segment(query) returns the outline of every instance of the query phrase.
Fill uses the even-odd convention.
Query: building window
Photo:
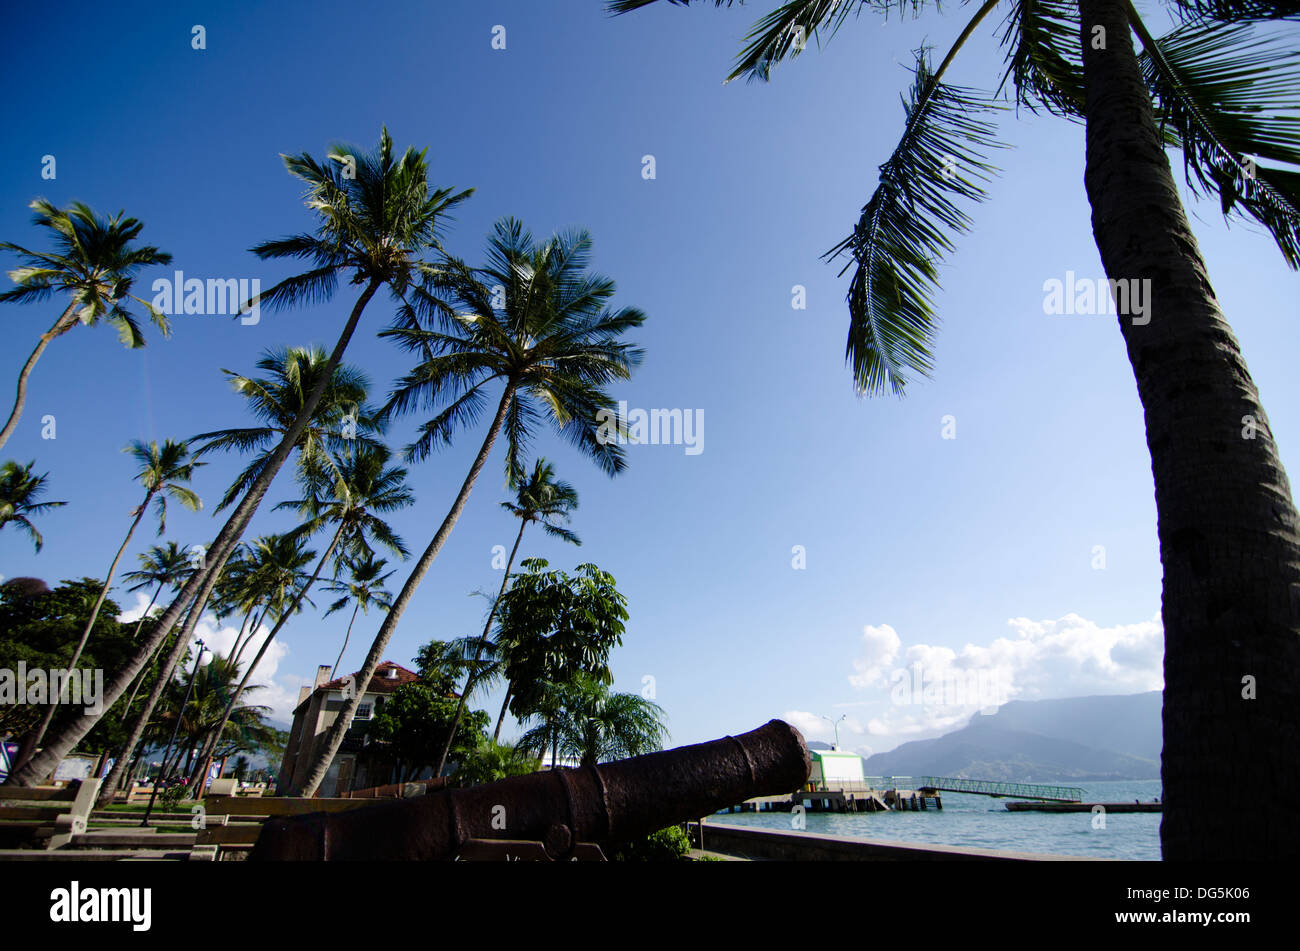
[[[358,704],[354,719],[359,720],[367,720],[371,718],[372,705],[368,702]]]

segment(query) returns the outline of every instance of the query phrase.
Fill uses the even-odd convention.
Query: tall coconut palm
[[[34,460],[24,465],[9,460],[0,467],[0,529],[10,523],[22,529],[32,540],[37,553],[43,548],[43,538],[29,518],[52,508],[67,505],[65,501],[37,501],[45,493],[48,474],[33,475]]]
[[[220,449],[254,453],[254,458],[223,497],[222,504],[227,504],[259,479],[276,456],[270,448],[294,431],[314,391],[323,386],[313,409],[297,433],[298,469],[300,474],[316,466],[332,446],[349,444],[351,437],[368,443],[376,424],[365,404],[368,386],[365,375],[343,363],[328,372],[329,359],[317,348],[279,348],[266,351],[258,361],[260,376],[248,377],[226,371],[236,392],[245,397],[254,418],[263,425],[203,433],[193,438],[197,445],[196,456],[201,457]],[[143,731],[182,656],[211,593],[222,592],[217,604],[234,611],[242,606],[249,641],[258,630],[268,607],[258,575],[257,552],[248,547],[249,560],[227,572],[229,559],[239,548],[238,544],[223,554],[207,551],[205,569],[212,568],[211,577],[194,601],[180,634],[164,657],[159,678],[138,715],[132,732]],[[117,781],[111,772],[102,796],[108,797]],[[241,588],[254,594],[253,601],[237,597]],[[254,619],[248,608],[261,605],[261,614]],[[159,627],[166,621],[170,608],[159,618]],[[138,735],[127,744],[130,750],[138,741]]]
[[[138,638],[141,628],[162,592],[167,587],[176,588],[179,581],[185,577],[192,568],[188,554],[176,541],[170,541],[163,545],[155,545],[137,557],[141,565],[140,569],[124,573],[123,580],[135,582],[126,588],[132,592],[151,587],[154,591],[136,626],[133,637]]]
[[[424,279],[433,268],[423,257],[439,249],[444,221],[450,211],[473,192],[430,188],[426,152],[409,149],[396,156],[391,138],[384,128],[377,150],[369,154],[349,146],[335,146],[322,164],[307,154],[283,157],[288,171],[307,185],[306,204],[319,218],[316,231],[264,242],[251,249],[262,260],[289,259],[309,262],[308,270],[281,281],[260,297],[260,303],[273,308],[322,303],[332,297],[342,277],[360,290],[315,388],[308,395],[299,418],[294,422],[209,547],[205,562],[161,615],[154,636],[158,642],[146,644],[105,689],[106,706],[115,703],[161,641],[192,604],[182,630],[187,641],[218,578],[221,567],[237,543],[272,482],[306,430],[370,300],[385,286],[396,300],[403,301],[413,282]],[[7,785],[32,786],[85,736],[97,719],[92,713],[72,718],[47,745],[47,749],[25,767],[10,774]],[[179,659],[172,652],[165,666],[170,671]]]
[[[145,346],[145,337],[128,307],[130,299],[142,304],[165,337],[170,331],[167,318],[151,304],[129,293],[137,271],[146,266],[170,264],[171,256],[155,247],[133,244],[144,226],[134,218],[123,218],[124,211],[109,219],[99,218],[88,206],[76,201],[64,210],[39,197],[29,205],[35,212],[33,223],[52,231],[53,251],[33,251],[8,242],[0,242],[0,249],[17,253],[23,263],[8,274],[18,286],[0,294],[0,302],[38,303],[57,293],[67,293],[69,302],[50,330],[43,334],[19,374],[13,410],[0,433],[0,448],[6,443],[15,430],[25,405],[29,375],[49,343],[79,324],[93,326],[101,317],[115,327],[123,344],[132,349]]]
[[[217,616],[243,616],[230,655],[237,662],[248,639],[252,638],[274,606],[267,596],[262,573],[259,569],[258,555],[248,543],[240,542],[226,563],[222,578],[214,589],[212,603]]]
[[[1002,37],[1017,102],[1085,122],[1085,180],[1096,246],[1111,281],[1151,282],[1144,320],[1120,313],[1118,322],[1143,406],[1154,479],[1164,580],[1165,679],[1162,848],[1165,859],[1229,859],[1300,853],[1300,774],[1293,753],[1300,684],[1300,517],[1256,388],[1219,305],[1178,193],[1165,147],[1181,149],[1186,182],[1193,194],[1217,197],[1225,215],[1256,220],[1271,235],[1289,267],[1300,267],[1300,123],[1295,115],[1300,63],[1295,34],[1257,24],[1298,17],[1290,0],[1170,0],[1184,22],[1163,37],[1154,37],[1130,0],[1013,0]],[[937,71],[921,56],[904,132],[851,236],[830,252],[848,257],[850,324],[848,358],[859,390],[900,392],[911,374],[928,375],[935,324],[931,296],[937,285],[936,263],[969,221],[953,199],[981,197],[990,127],[972,116],[991,103],[943,81],[945,70],[997,1],[982,3]],[[791,0],[757,23],[732,75],[766,79],[774,63],[802,52],[808,40],[836,32],[850,14],[886,4]],[[1204,796],[1227,769],[1243,787],[1278,791],[1255,810],[1222,810]],[[624,13],[653,0],[615,0],[608,7]],[[1254,691],[1261,671],[1268,671],[1271,689]]]
[[[263,639],[262,646],[248,666],[237,687],[227,690],[222,698],[227,719],[247,687],[253,671],[264,656],[269,645],[289,617],[301,611],[307,591],[320,569],[309,575],[306,569],[316,555],[315,551],[305,547],[307,533],[295,530],[284,534],[263,536],[247,546],[247,573],[245,583],[256,603],[263,605],[263,611],[241,647],[234,644],[224,660],[237,675],[242,650],[251,643],[260,627],[262,619],[269,615],[276,618],[274,625]],[[200,752],[200,761],[218,743],[225,724],[224,719],[219,730],[207,737],[208,748]],[[328,560],[329,551],[320,561]]]
[[[299,474],[329,466],[330,450],[338,451],[355,441],[370,442],[378,424],[365,405],[370,384],[364,373],[344,363],[329,370],[330,359],[321,347],[281,347],[267,350],[255,365],[264,375],[249,377],[224,369],[235,392],[245,397],[250,412],[263,425],[206,432],[192,438],[198,443],[196,457],[204,457],[220,450],[255,454],[252,460],[230,485],[216,508],[222,510],[243,497],[275,455],[275,450],[302,415],[318,384],[332,373],[298,440],[297,466]]]
[[[347,574],[330,581],[326,586],[327,590],[343,596],[330,605],[324,617],[344,608],[350,600],[354,607],[339,655],[331,670],[330,679],[335,677],[347,648],[351,632],[359,611],[366,616],[372,606],[384,611],[391,607],[392,596],[383,586],[385,582],[396,570],[383,571],[388,563],[386,559],[375,557],[374,552],[364,552],[358,555],[345,556],[339,569]]]
[[[179,590],[185,579],[193,569],[188,553],[177,543],[172,541],[163,546],[153,545],[148,551],[137,556],[141,563],[142,569],[124,574],[124,579],[138,582],[128,587],[127,591],[135,591],[145,587],[157,585],[133,632],[133,638],[138,639],[142,628],[164,587],[169,587],[174,591]],[[153,667],[151,663],[141,669],[135,680],[129,696],[122,709],[121,721],[126,719],[147,671]]]
[[[299,585],[287,610],[283,611],[245,671],[227,706],[227,715],[233,710],[269,646],[319,577],[327,562],[342,550],[353,554],[372,553],[371,538],[403,559],[408,555],[405,544],[382,517],[414,504],[414,497],[405,484],[407,469],[387,466],[390,454],[386,446],[355,440],[335,459],[318,459],[309,464],[303,480],[306,493],[303,499],[283,503],[276,508],[294,507],[305,520],[293,536],[305,538],[326,527],[334,526],[332,538],[311,576]],[[219,742],[225,725],[224,720],[213,733],[212,746]]]
[[[434,773],[441,775],[470,695],[481,675],[477,669],[487,647],[498,604],[509,583],[510,573],[526,527],[531,523],[538,523],[549,534],[575,545],[581,545],[580,537],[556,522],[567,522],[578,505],[578,492],[568,483],[555,479],[553,466],[540,456],[527,479],[517,486],[515,502],[502,502],[500,506],[520,520],[520,526],[506,564],[501,586],[496,599],[492,602],[484,628],[474,653],[469,675]]]
[[[130,443],[123,451],[129,453],[139,465],[136,478],[146,490],[140,503],[131,513],[133,517],[125,537],[114,556],[102,587],[68,665],[69,670],[76,668],[104,602],[111,588],[115,573],[137,527],[152,503],[156,509],[159,536],[165,531],[166,505],[169,498],[196,512],[203,505],[198,495],[184,483],[191,481],[195,469],[204,464],[191,459],[188,443],[165,440],[161,448],[154,440],[147,444],[137,440]],[[30,735],[18,757],[19,768],[29,758],[31,751],[40,746],[60,699],[49,705],[38,728]]]
[[[613,281],[587,272],[591,238],[585,231],[561,234],[539,244],[516,220],[499,220],[488,243],[488,266],[475,270],[449,257],[441,271],[412,292],[412,314],[434,326],[396,328],[384,333],[424,359],[399,385],[385,410],[397,414],[427,408],[438,412],[421,426],[419,438],[406,452],[416,462],[450,440],[457,429],[478,419],[488,401],[487,387],[499,383],[502,392],[482,443],[447,514],[415,566],[380,627],[361,670],[360,683],[369,682],[408,604],[455,526],[500,432],[506,435],[506,471],[513,480],[522,474],[521,458],[543,418],[612,476],[626,466],[614,427],[601,425],[601,416],[615,413],[605,386],[630,376],[643,352],[618,338],[645,320],[636,308],[606,309],[616,290]],[[359,702],[359,695],[350,699],[321,744],[301,792],[313,796],[336,753]],[[492,288],[504,289],[504,310],[494,310]]]

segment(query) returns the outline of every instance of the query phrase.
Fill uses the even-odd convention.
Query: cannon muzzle
[[[333,814],[316,813],[267,821],[248,859],[255,860],[447,860],[483,856],[482,844],[501,839],[539,844],[547,858],[573,857],[583,843],[602,844],[630,840],[680,822],[696,819],[753,797],[795,792],[807,781],[812,766],[809,751],[800,733],[782,720],[773,720],[749,733],[594,766],[544,771],[469,788],[440,790],[419,798],[387,802]]]

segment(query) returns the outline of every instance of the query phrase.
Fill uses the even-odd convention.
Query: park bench
[[[0,848],[34,847],[45,850],[54,850],[69,844],[75,836],[85,835],[87,820],[94,806],[101,779],[74,780],[63,786],[13,787],[0,787]]]
[[[226,855],[245,853],[254,846],[265,822],[271,818],[326,812],[337,812],[374,805],[374,798],[311,798],[268,797],[259,795],[230,795],[231,786],[218,779],[213,784],[204,800],[204,824],[197,837],[190,860],[215,861]],[[425,794],[421,784],[417,794]],[[417,784],[409,784],[413,793]]]

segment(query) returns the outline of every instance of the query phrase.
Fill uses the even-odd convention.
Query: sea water
[[[957,793],[941,792],[943,810],[877,812],[873,813],[805,813],[806,831],[845,837],[1128,860],[1161,860],[1159,830],[1162,813],[1109,813],[1102,817],[1089,812],[1067,813],[1011,812],[1005,808],[1006,799]],[[1162,796],[1160,780],[1139,781],[1072,783],[1084,789],[1084,802],[1149,802]],[[792,829],[792,814],[783,812],[719,814],[708,819],[712,823],[785,830]]]

